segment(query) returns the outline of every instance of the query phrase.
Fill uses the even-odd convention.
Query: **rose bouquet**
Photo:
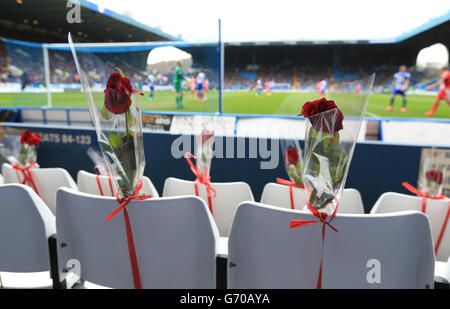
[[[37,147],[41,140],[40,134],[31,132],[30,130],[25,130],[20,137],[17,135],[7,135],[2,138],[2,143],[0,146],[0,154],[11,163],[12,167],[16,170],[17,180],[21,183],[31,186],[37,194],[39,194],[34,180],[30,171],[32,169],[38,167],[37,160]]]
[[[323,98],[312,102],[307,102],[303,105],[301,114],[306,118],[305,150],[304,167],[302,176],[307,197],[307,208],[314,211],[330,214],[334,212],[342,193],[348,172],[354,149],[373,83],[374,74],[364,81],[349,84],[344,90],[330,96],[335,100]],[[364,84],[366,91],[362,93],[351,90],[359,84]]]
[[[281,146],[283,153],[283,157],[286,171],[291,181],[300,186],[304,185],[302,178],[303,166],[303,162],[302,151],[299,144],[297,140],[281,140]]]
[[[294,220],[290,221],[290,228],[296,228],[322,222],[322,247],[324,243],[326,226],[338,232],[331,224],[336,215],[340,198],[343,190],[364,114],[375,76],[374,74],[365,80],[342,86],[339,93],[333,94],[328,99],[324,98],[311,102],[307,102],[303,105],[301,114],[306,118],[305,151],[302,178],[304,183],[307,200],[306,207],[319,221]],[[321,260],[317,283],[317,289],[322,287],[322,258]],[[355,91],[358,84],[365,86],[359,87],[359,91]],[[366,89],[363,94],[361,88]]]
[[[433,148],[430,150],[424,150],[424,158],[420,165],[418,185],[417,189],[406,181],[401,184],[409,191],[422,198],[422,206],[421,211],[426,214],[427,212],[427,205],[428,199],[435,200],[445,200],[450,201],[448,197],[442,194],[443,185],[445,178],[445,172],[447,168],[445,163],[445,156],[444,152],[440,152]],[[440,232],[435,243],[435,254],[438,255],[439,249],[445,234],[448,223],[450,220],[450,206],[444,216],[445,218]]]
[[[33,163],[37,161],[37,151],[36,146],[40,143],[41,139],[41,135],[37,133],[33,133],[29,130],[26,130],[22,135],[20,141],[21,146],[20,147],[19,155],[17,156],[17,160],[21,166],[25,166]]]
[[[289,186],[289,190],[290,198],[291,209],[295,209],[294,194],[293,189],[295,187],[304,189],[304,184],[302,178],[303,162],[302,152],[299,144],[297,140],[280,140],[281,148],[283,153],[284,163],[289,180],[277,178],[277,183],[284,185]]]
[[[132,86],[129,79],[125,77],[120,68],[111,68],[95,55],[81,49],[77,52],[69,34],[69,41],[82,86],[96,131],[99,145],[105,159],[108,174],[118,176],[113,178],[119,189],[119,194],[123,197],[129,197],[138,195],[136,191],[142,178],[145,165],[145,160],[143,148],[141,111],[139,104],[139,96],[144,95]],[[97,76],[107,76],[105,88],[102,96],[92,91],[97,81],[91,77],[92,65],[96,68]]]
[[[205,126],[200,134],[196,136],[196,142],[195,155],[197,158],[196,164],[201,174],[205,178],[209,178],[210,171],[212,158],[213,154],[214,132],[213,130],[209,130]]]
[[[141,110],[139,104],[139,97],[143,94],[133,87],[130,81],[118,67],[113,68],[83,47],[78,48],[78,54],[69,33],[69,42],[84,94],[90,110],[92,120],[96,130],[98,142],[107,166],[109,175],[118,175],[112,178],[119,189],[116,195],[119,206],[105,220],[111,221],[119,212],[123,210],[133,280],[135,288],[142,288],[138,264],[129,216],[126,208],[131,200],[140,200],[151,198],[150,194],[145,196],[142,191],[142,180],[145,164],[143,145]],[[96,92],[92,90],[99,87],[104,86],[103,92]],[[103,83],[98,82],[104,77]]]
[[[446,167],[444,163],[444,153],[436,151],[434,148],[427,152],[426,151],[424,159],[421,165],[420,171],[418,187],[419,191],[429,197],[433,198],[438,197],[442,194],[443,184],[445,177]]]
[[[213,155],[214,134],[214,130],[204,125],[202,130],[200,134],[196,136],[195,143],[195,156],[190,153],[186,153],[185,157],[192,171],[196,177],[194,182],[195,190],[195,194],[199,197],[198,183],[205,185],[208,201],[208,203],[211,213],[213,213],[212,204],[212,200],[216,193],[214,189],[210,186],[210,175],[211,163]],[[196,160],[195,166],[191,159],[192,158]]]
[[[3,137],[1,146],[0,147],[0,153],[9,161],[14,164],[19,165],[22,167],[26,167],[32,164],[36,165],[35,163],[37,160],[37,146],[40,142],[41,138],[40,134],[31,132],[30,130],[25,130],[20,137],[16,135],[7,135]]]

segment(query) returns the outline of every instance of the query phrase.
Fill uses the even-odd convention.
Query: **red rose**
[[[311,102],[307,102],[303,105],[301,114],[305,117],[309,119],[312,125],[316,131],[320,131],[332,134],[332,135],[342,129],[343,129],[343,119],[344,117],[342,113],[336,105],[334,101],[328,100],[324,98],[320,98],[322,99]],[[317,115],[334,109],[338,111],[335,113],[330,112],[322,117]]]
[[[287,148],[284,155],[285,162],[289,165],[293,165],[296,166],[298,162],[299,158],[299,155],[297,151],[291,148]]]
[[[205,145],[209,140],[210,139],[211,139],[213,135],[210,131],[205,128],[202,131],[202,137],[201,135],[202,141],[202,145]]]
[[[21,144],[23,144],[25,143],[31,146],[34,146],[40,143],[41,139],[41,135],[37,133],[33,133],[29,130],[25,130],[21,136],[21,141],[20,139]]]
[[[441,171],[437,170],[431,170],[427,171],[425,176],[428,181],[433,181],[439,184],[439,185],[442,184],[443,180],[443,174]]]
[[[109,78],[106,89],[104,90],[105,96],[104,104],[107,109],[111,112],[115,114],[122,114],[126,112],[131,104],[131,95],[137,93],[144,95],[132,87],[130,82],[128,78],[124,77],[118,73],[112,73]]]

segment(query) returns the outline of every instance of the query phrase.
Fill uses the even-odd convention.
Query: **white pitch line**
[[[371,117],[380,118],[380,116],[374,113],[368,111],[364,112]]]

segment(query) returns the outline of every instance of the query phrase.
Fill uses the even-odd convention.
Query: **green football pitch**
[[[259,97],[255,93],[235,91],[237,92],[223,92],[223,112],[235,114],[264,114],[287,115],[296,115],[300,113],[301,107],[306,101],[317,99],[317,94],[313,92],[309,93],[290,93],[286,92],[274,93],[269,96],[263,93]],[[429,118],[423,114],[430,109],[434,101],[434,97],[425,95],[408,95],[407,112],[399,112],[403,100],[398,95],[396,99],[393,111],[388,112],[384,109],[389,105],[390,94],[372,94],[370,98],[366,113],[366,117],[411,118]],[[181,110],[176,109],[174,92],[155,92],[154,100],[147,100],[148,92],[141,98],[140,103],[143,110],[156,111],[172,111],[213,113],[219,110],[219,96],[217,91],[209,91],[206,102],[199,102],[189,92],[185,92],[183,102],[185,109]],[[46,106],[46,93],[0,93],[0,107],[33,107]],[[84,95],[80,92],[52,93],[52,107],[59,108],[88,108]],[[442,101],[436,113],[432,118],[450,118],[450,105]],[[94,93],[94,100],[100,105],[102,101],[102,93]]]

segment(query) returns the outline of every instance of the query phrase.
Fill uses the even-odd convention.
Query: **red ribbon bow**
[[[96,179],[97,183],[100,193],[101,196],[104,196],[104,193],[101,185],[100,178],[101,170],[101,166],[97,165],[94,166],[94,170],[96,173]],[[113,188],[111,176],[108,176],[109,185],[111,193],[111,196],[114,196],[114,190]]]
[[[38,191],[31,173],[30,170],[36,166],[37,162],[35,161],[25,168],[21,166],[14,163],[10,163],[16,172],[16,174],[18,181],[25,185],[30,185],[38,195],[39,195]],[[23,176],[23,180],[21,182],[20,179],[19,172],[21,172]]]
[[[422,211],[425,215],[426,213],[427,199],[440,200],[450,200],[449,198],[441,194],[436,197],[431,197],[424,193],[419,191],[419,190],[408,183],[407,182],[403,182],[402,184],[406,189],[412,193],[418,195],[416,196],[422,197]],[[448,224],[448,222],[450,218],[450,204],[449,202],[449,207],[442,227],[435,246],[435,253],[436,255],[438,251]]]
[[[280,184],[284,185],[289,186],[290,196],[291,209],[295,209],[294,205],[294,201],[293,188],[295,187],[304,189],[304,186],[296,183],[296,182],[279,178],[277,178],[277,183]]]
[[[129,216],[126,207],[132,200],[143,200],[148,199],[152,197],[151,195],[147,195],[137,196],[143,187],[142,180],[139,180],[139,184],[133,193],[131,197],[119,197],[119,192],[117,192],[116,198],[120,206],[113,211],[106,219],[106,221],[110,221],[112,219],[116,216],[118,212],[123,209],[124,217],[126,228],[127,240],[133,279],[135,289],[142,289],[142,287],[139,269],[132,231]]]
[[[325,234],[327,226],[336,232],[339,232],[336,228],[331,225],[331,223],[334,219],[336,215],[338,207],[338,203],[336,206],[334,211],[330,217],[329,221],[326,220],[328,216],[326,213],[320,213],[307,201],[307,206],[309,210],[313,213],[313,215],[319,219],[319,221],[303,220],[290,220],[290,228],[292,229],[296,228],[310,225],[318,223],[322,223],[322,250],[318,277],[317,284],[317,289],[322,289],[322,275],[323,255],[323,251],[325,239]]]
[[[216,196],[216,190],[211,186],[210,181],[210,177],[208,172],[208,168],[205,169],[205,172],[203,176],[199,168],[195,166],[191,159],[192,158],[196,160],[198,159],[192,154],[188,152],[184,154],[187,161],[189,165],[191,170],[194,174],[196,178],[194,182],[195,192],[196,196],[199,196],[198,187],[198,183],[200,183],[204,185],[206,189],[208,199],[208,203],[211,214],[213,214],[212,203],[212,197],[213,199],[212,193],[214,193],[214,199]]]

